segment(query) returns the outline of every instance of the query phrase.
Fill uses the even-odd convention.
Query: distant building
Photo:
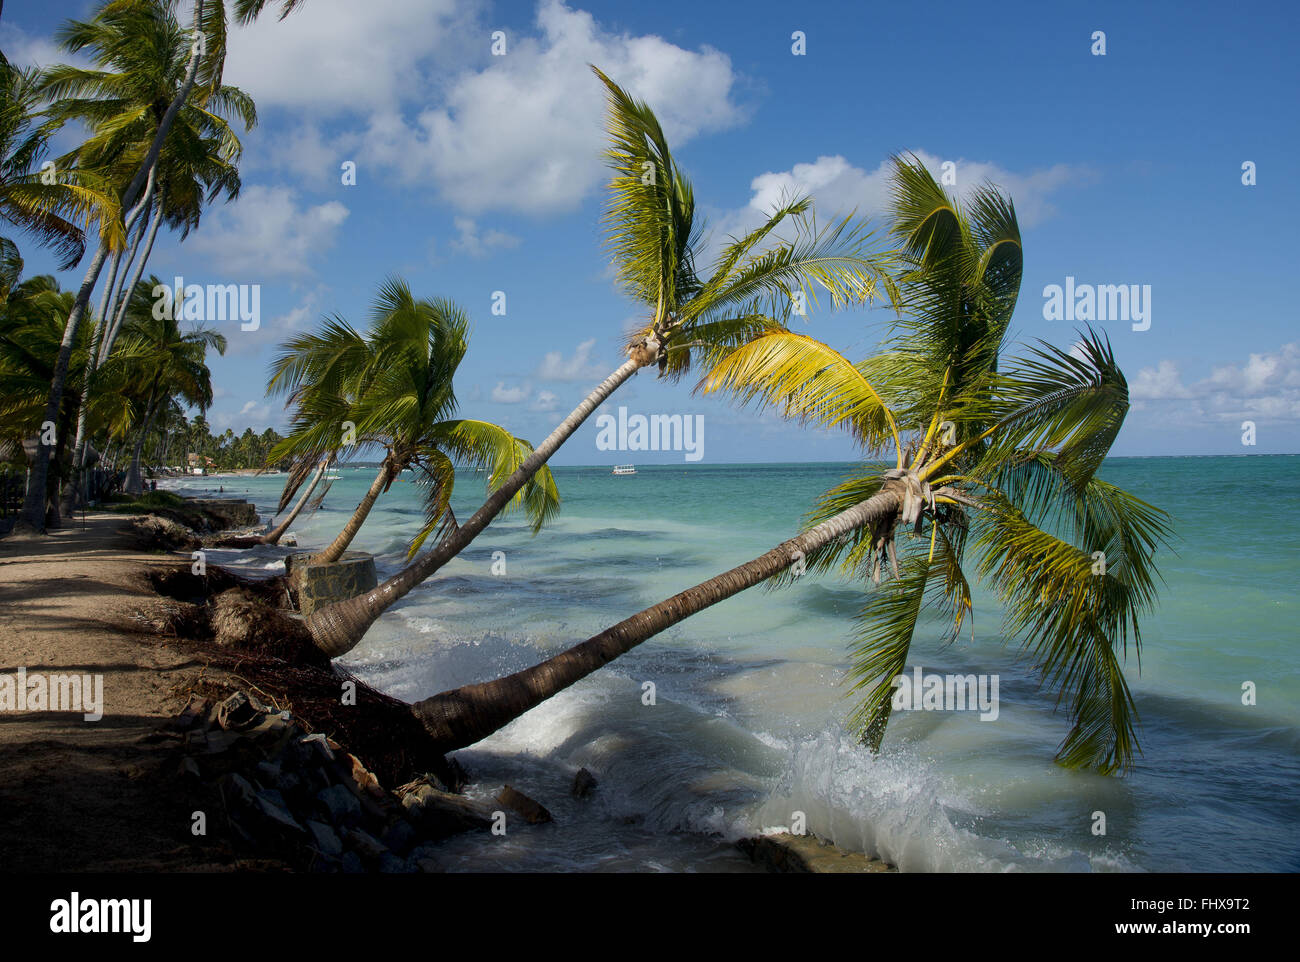
[[[210,469],[215,468],[215,463],[214,459],[192,452],[187,454],[187,461],[188,473],[196,475],[206,475]]]

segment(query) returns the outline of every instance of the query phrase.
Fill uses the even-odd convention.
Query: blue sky
[[[283,412],[263,395],[267,363],[277,341],[333,312],[360,323],[380,279],[399,272],[419,295],[452,296],[470,311],[476,327],[457,385],[464,415],[494,420],[536,441],[620,360],[621,335],[639,310],[616,290],[600,243],[602,90],[584,66],[591,61],[657,109],[715,237],[750,226],[783,189],[811,190],[821,219],[853,209],[872,215],[884,199],[883,163],[893,152],[914,151],[937,169],[950,160],[960,189],[987,177],[1011,193],[1021,217],[1026,270],[1013,326],[1017,339],[1072,344],[1075,324],[1044,318],[1044,287],[1064,283],[1150,286],[1150,328],[1136,332],[1128,319],[1101,322],[1129,379],[1135,405],[1113,452],[1124,456],[1300,452],[1300,335],[1293,281],[1300,193],[1295,4],[1108,3],[746,4],[569,2],[490,3],[459,0],[311,0],[282,23],[272,16],[232,36],[225,78],[255,96],[262,122],[246,136],[241,199],[209,211],[190,239],[160,238],[149,270],[188,282],[260,284],[262,328],[249,333],[228,322],[228,355],[210,362],[219,396],[208,417],[219,428],[283,426]],[[645,370],[611,399],[608,411],[704,415],[704,462],[850,459],[854,449],[842,435],[794,426],[657,380]],[[7,3],[0,44],[14,62],[58,62],[51,35],[64,18],[89,16],[90,2]],[[812,311],[805,330],[856,357],[878,345],[885,318],[880,312],[833,313]],[[560,464],[682,460],[682,455],[598,452],[594,418],[556,456]],[[23,242],[29,273],[50,271],[52,260]],[[357,164],[356,186],[341,183],[343,161]],[[506,293],[506,315],[490,312],[495,290]],[[1245,420],[1256,424],[1256,445],[1241,444]],[[505,56],[490,53],[496,30],[506,34]],[[1093,55],[1094,31],[1105,31],[1105,56]],[[806,53],[792,53],[794,31],[803,31]],[[1247,161],[1255,164],[1255,185],[1241,183]],[[67,288],[80,283],[79,269],[60,275]]]

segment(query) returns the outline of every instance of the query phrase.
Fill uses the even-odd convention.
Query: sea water
[[[747,871],[734,839],[805,822],[808,831],[914,871],[1295,871],[1300,869],[1300,658],[1297,648],[1296,560],[1300,555],[1300,457],[1109,459],[1102,475],[1173,515],[1177,541],[1159,554],[1159,608],[1143,625],[1141,664],[1130,649],[1125,669],[1139,712],[1142,755],[1127,778],[1068,771],[1052,762],[1069,722],[1001,626],[1001,611],[988,586],[976,585],[974,632],[945,647],[938,621],[922,622],[907,669],[999,678],[997,720],[969,711],[896,711],[878,756],[859,746],[844,722],[852,707],[844,677],[864,585],[839,578],[806,576],[787,588],[749,590],[668,630],[531,711],[490,738],[456,754],[485,798],[507,782],[551,808],[556,824],[490,839],[459,837],[444,844],[441,855],[449,870]],[[760,554],[794,534],[816,497],[846,475],[846,464],[713,465],[639,466],[636,475],[615,477],[604,467],[554,469],[564,505],[558,519],[534,537],[520,514],[498,519],[464,552],[384,615],[342,663],[369,682],[407,701],[525,668],[668,596]],[[406,473],[381,499],[352,547],[376,553],[381,575],[398,570],[421,519],[417,487]],[[338,532],[372,479],[374,468],[344,465],[320,509],[293,526],[301,546],[322,546]],[[176,490],[252,498],[264,515],[274,510],[283,476],[188,478],[166,484]],[[210,561],[269,572],[280,570],[283,548],[213,552]],[[481,476],[464,472],[452,502],[459,518],[468,517],[483,496]],[[600,784],[590,799],[573,799],[568,789],[579,767],[589,768]],[[1256,703],[1242,704],[1248,681]]]

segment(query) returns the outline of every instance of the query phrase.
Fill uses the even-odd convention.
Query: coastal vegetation
[[[641,322],[628,338],[627,360],[601,381],[499,485],[476,512],[375,591],[317,609],[305,620],[315,646],[331,658],[352,650],[378,616],[470,545],[601,403],[640,370],[654,367],[660,376],[674,378],[765,331],[781,327],[803,306],[813,306],[823,294],[834,308],[864,304],[890,290],[892,256],[876,249],[866,222],[849,216],[825,226],[818,225],[808,198],[789,198],[769,214],[763,224],[724,245],[706,274],[696,273],[705,256],[692,186],[671,155],[663,129],[650,108],[593,67],[607,94],[608,163],[612,171],[605,214],[608,248],[619,284],[644,311]]]
[[[312,559],[314,564],[336,562],[355,537],[375,503],[403,471],[412,470],[423,492],[426,522],[410,543],[412,556],[432,533],[457,529],[450,504],[458,466],[485,470],[489,489],[497,489],[533,452],[531,444],[492,422],[455,417],[458,406],[453,378],[469,347],[470,320],[461,306],[442,298],[415,298],[406,282],[394,276],[381,284],[372,304],[370,328],[361,333],[340,317],[329,318],[319,330],[288,340],[273,363],[268,392],[285,396],[293,408],[291,432],[271,455],[298,463],[281,498],[281,511],[311,469],[340,458],[382,447],[385,453],[373,482],[338,536]],[[535,532],[559,509],[559,495],[550,470],[544,467],[528,478],[509,504],[525,508]]]
[[[1155,600],[1155,552],[1170,534],[1166,515],[1097,476],[1129,409],[1128,385],[1103,334],[1085,328],[1069,346],[1038,344],[1016,354],[1007,338],[1022,279],[1023,246],[1012,200],[991,185],[955,197],[915,157],[894,158],[886,240],[854,214],[819,223],[809,197],[786,197],[754,228],[708,252],[697,217],[694,191],[651,108],[593,67],[607,98],[606,246],[618,284],[640,311],[623,360],[536,446],[491,422],[462,418],[453,379],[469,348],[470,317],[450,299],[416,297],[400,277],[381,283],[364,331],[335,315],[281,345],[267,389],[291,411],[289,434],[213,434],[204,414],[214,397],[207,352],[226,350],[223,335],[155,312],[156,278],[143,273],[162,226],[187,237],[209,203],[238,196],[241,146],[233,125],[251,129],[258,118],[251,98],[221,81],[228,10],[223,3],[194,4],[202,37],[180,25],[174,1],[113,0],[60,33],[65,49],[90,56],[94,68],[55,67],[36,75],[1,64],[5,102],[0,138],[0,214],[72,264],[92,255],[75,295],[49,277],[26,278],[15,242],[0,238],[0,457],[29,468],[21,524],[34,531],[72,510],[101,446],[127,467],[126,493],[140,496],[148,462],[288,470],[277,513],[293,508],[260,542],[277,544],[336,464],[383,450],[374,480],[340,532],[312,561],[339,561],[384,493],[408,470],[423,490],[424,518],[411,532],[406,566],[377,589],[325,606],[298,621],[271,610],[256,636],[274,656],[316,665],[352,650],[382,613],[464,551],[504,510],[523,509],[536,533],[560,507],[548,461],[602,403],[642,369],[670,381],[698,375],[697,390],[775,411],[794,422],[849,433],[862,455],[852,475],[812,504],[804,530],[761,555],[663,600],[529,669],[435,695],[409,706],[429,749],[444,752],[472,744],[668,627],[756,585],[787,587],[809,573],[836,572],[864,588],[851,676],[857,699],[849,722],[867,746],[879,749],[923,609],[941,612],[952,640],[971,616],[974,575],[995,586],[1005,610],[1007,636],[1017,638],[1072,721],[1057,761],[1107,773],[1128,769],[1138,751],[1134,708],[1121,663]],[[881,349],[857,361],[789,325],[824,298],[833,310],[886,302],[893,311]],[[482,469],[489,493],[464,522],[450,508],[458,467]],[[36,174],[52,133],[70,123],[86,128],[88,140],[55,160],[56,190]],[[258,16],[268,3],[244,0],[233,6],[238,23]]]

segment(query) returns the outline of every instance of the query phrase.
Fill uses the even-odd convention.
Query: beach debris
[[[201,547],[203,543],[193,529],[177,521],[154,514],[129,519],[125,527],[125,533],[136,541],[138,548],[147,551],[162,551],[191,550]]]
[[[501,804],[521,815],[530,824],[539,824],[552,822],[553,818],[550,812],[540,804],[507,784],[495,798]]]
[[[594,792],[597,786],[597,781],[587,768],[581,767],[575,775],[571,791],[572,795],[579,798],[586,798]]]
[[[447,792],[436,778],[426,775],[395,790],[409,821],[423,836],[435,840],[470,830],[491,829],[493,815],[488,807],[464,796]]]
[[[308,871],[353,873],[378,872],[393,874],[442,871],[433,842],[461,832],[491,828],[491,805],[454,793],[434,775],[425,775],[390,793],[362,761],[324,733],[306,731],[291,713],[266,704],[257,692],[240,690],[218,702],[193,694],[180,713],[160,726],[159,733],[176,744],[176,771],[196,798],[214,797],[234,847],[251,850],[246,854]]]

